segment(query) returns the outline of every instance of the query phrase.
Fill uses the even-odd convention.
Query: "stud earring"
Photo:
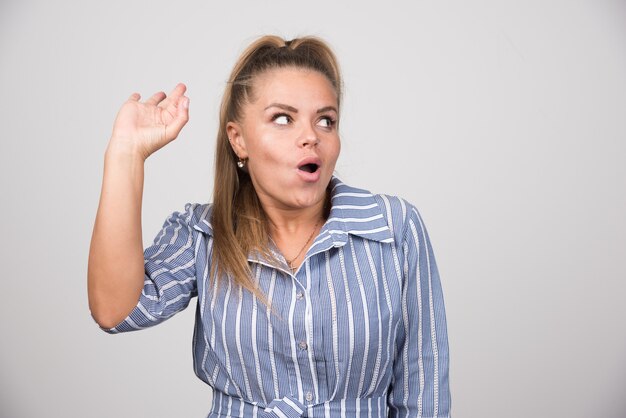
[[[237,166],[240,168],[244,168],[245,164],[247,160],[247,158],[243,159],[240,158],[238,162],[237,161]]]

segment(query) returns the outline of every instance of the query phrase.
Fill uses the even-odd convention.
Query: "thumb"
[[[171,122],[166,128],[167,135],[172,139],[176,138],[182,129],[189,119],[189,97],[183,97],[177,102],[176,114],[175,118]]]

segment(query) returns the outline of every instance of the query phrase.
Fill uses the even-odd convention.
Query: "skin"
[[[186,86],[179,83],[168,96],[163,92],[157,92],[144,102],[140,102],[140,95],[135,93],[123,104],[116,118],[111,137],[105,153],[103,183],[91,241],[88,266],[88,291],[90,311],[100,326],[107,328],[113,327],[126,317],[136,304],[143,286],[144,276],[143,246],[141,227],[141,212],[144,177],[144,163],[149,156],[176,138],[189,118],[189,98],[185,96]]]
[[[270,220],[270,234],[281,252],[290,260],[302,249],[302,253],[293,262],[297,267],[303,260],[309,237],[320,230],[327,185],[331,178],[340,149],[337,125],[328,122],[338,120],[337,107],[336,93],[328,79],[318,72],[294,68],[285,68],[266,72],[258,76],[254,84],[254,99],[244,106],[242,120],[229,123],[227,129],[233,148],[240,157],[248,159],[247,167],[262,205]],[[91,242],[88,269],[88,292],[90,309],[94,318],[102,327],[109,328],[118,324],[135,307],[143,286],[144,269],[141,227],[141,212],[145,161],[151,155],[175,139],[189,119],[189,102],[184,84],[178,84],[168,95],[159,91],[142,103],[138,93],[132,94],[119,110],[105,155],[103,184]],[[298,164],[309,155],[320,159],[320,176],[316,181],[304,181],[298,171]],[[275,107],[266,108],[273,103],[281,103],[297,110],[287,110]]]
[[[244,105],[241,121],[227,123],[227,132],[234,151],[241,159],[247,159],[247,168],[261,203],[270,221],[270,235],[287,260],[295,257],[310,235],[318,232],[322,225],[327,186],[333,173],[340,150],[340,142],[337,126],[339,116],[336,92],[329,80],[322,73],[307,69],[289,67],[266,71],[254,79],[252,100]],[[307,156],[319,159],[319,179],[312,181],[301,174],[298,166]],[[295,266],[301,264],[306,250],[294,262]]]

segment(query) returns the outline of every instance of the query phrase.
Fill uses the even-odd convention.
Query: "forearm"
[[[105,155],[102,189],[91,241],[88,266],[88,289],[89,305],[92,315],[99,325],[105,328],[110,328],[116,325],[126,317],[138,302],[144,282],[144,266],[141,224],[141,214],[144,174],[144,159],[138,154],[111,140]]]

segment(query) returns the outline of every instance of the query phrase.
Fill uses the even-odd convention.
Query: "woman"
[[[310,37],[287,41],[270,35],[253,42],[235,65],[223,98],[217,144],[213,204],[186,204],[184,211],[171,213],[151,246],[142,251],[141,210],[144,159],[177,137],[188,118],[189,100],[181,83],[168,95],[157,93],[142,104],[134,93],[119,111],[105,156],[103,187],[91,244],[88,276],[90,308],[95,321],[110,334],[156,325],[186,307],[192,297],[199,296],[193,337],[195,374],[213,388],[213,404],[209,417],[449,416],[448,351],[444,305],[438,273],[428,235],[416,208],[400,198],[370,193],[344,184],[332,174],[341,147],[338,132],[341,97],[341,78],[334,54],[322,40]]]

